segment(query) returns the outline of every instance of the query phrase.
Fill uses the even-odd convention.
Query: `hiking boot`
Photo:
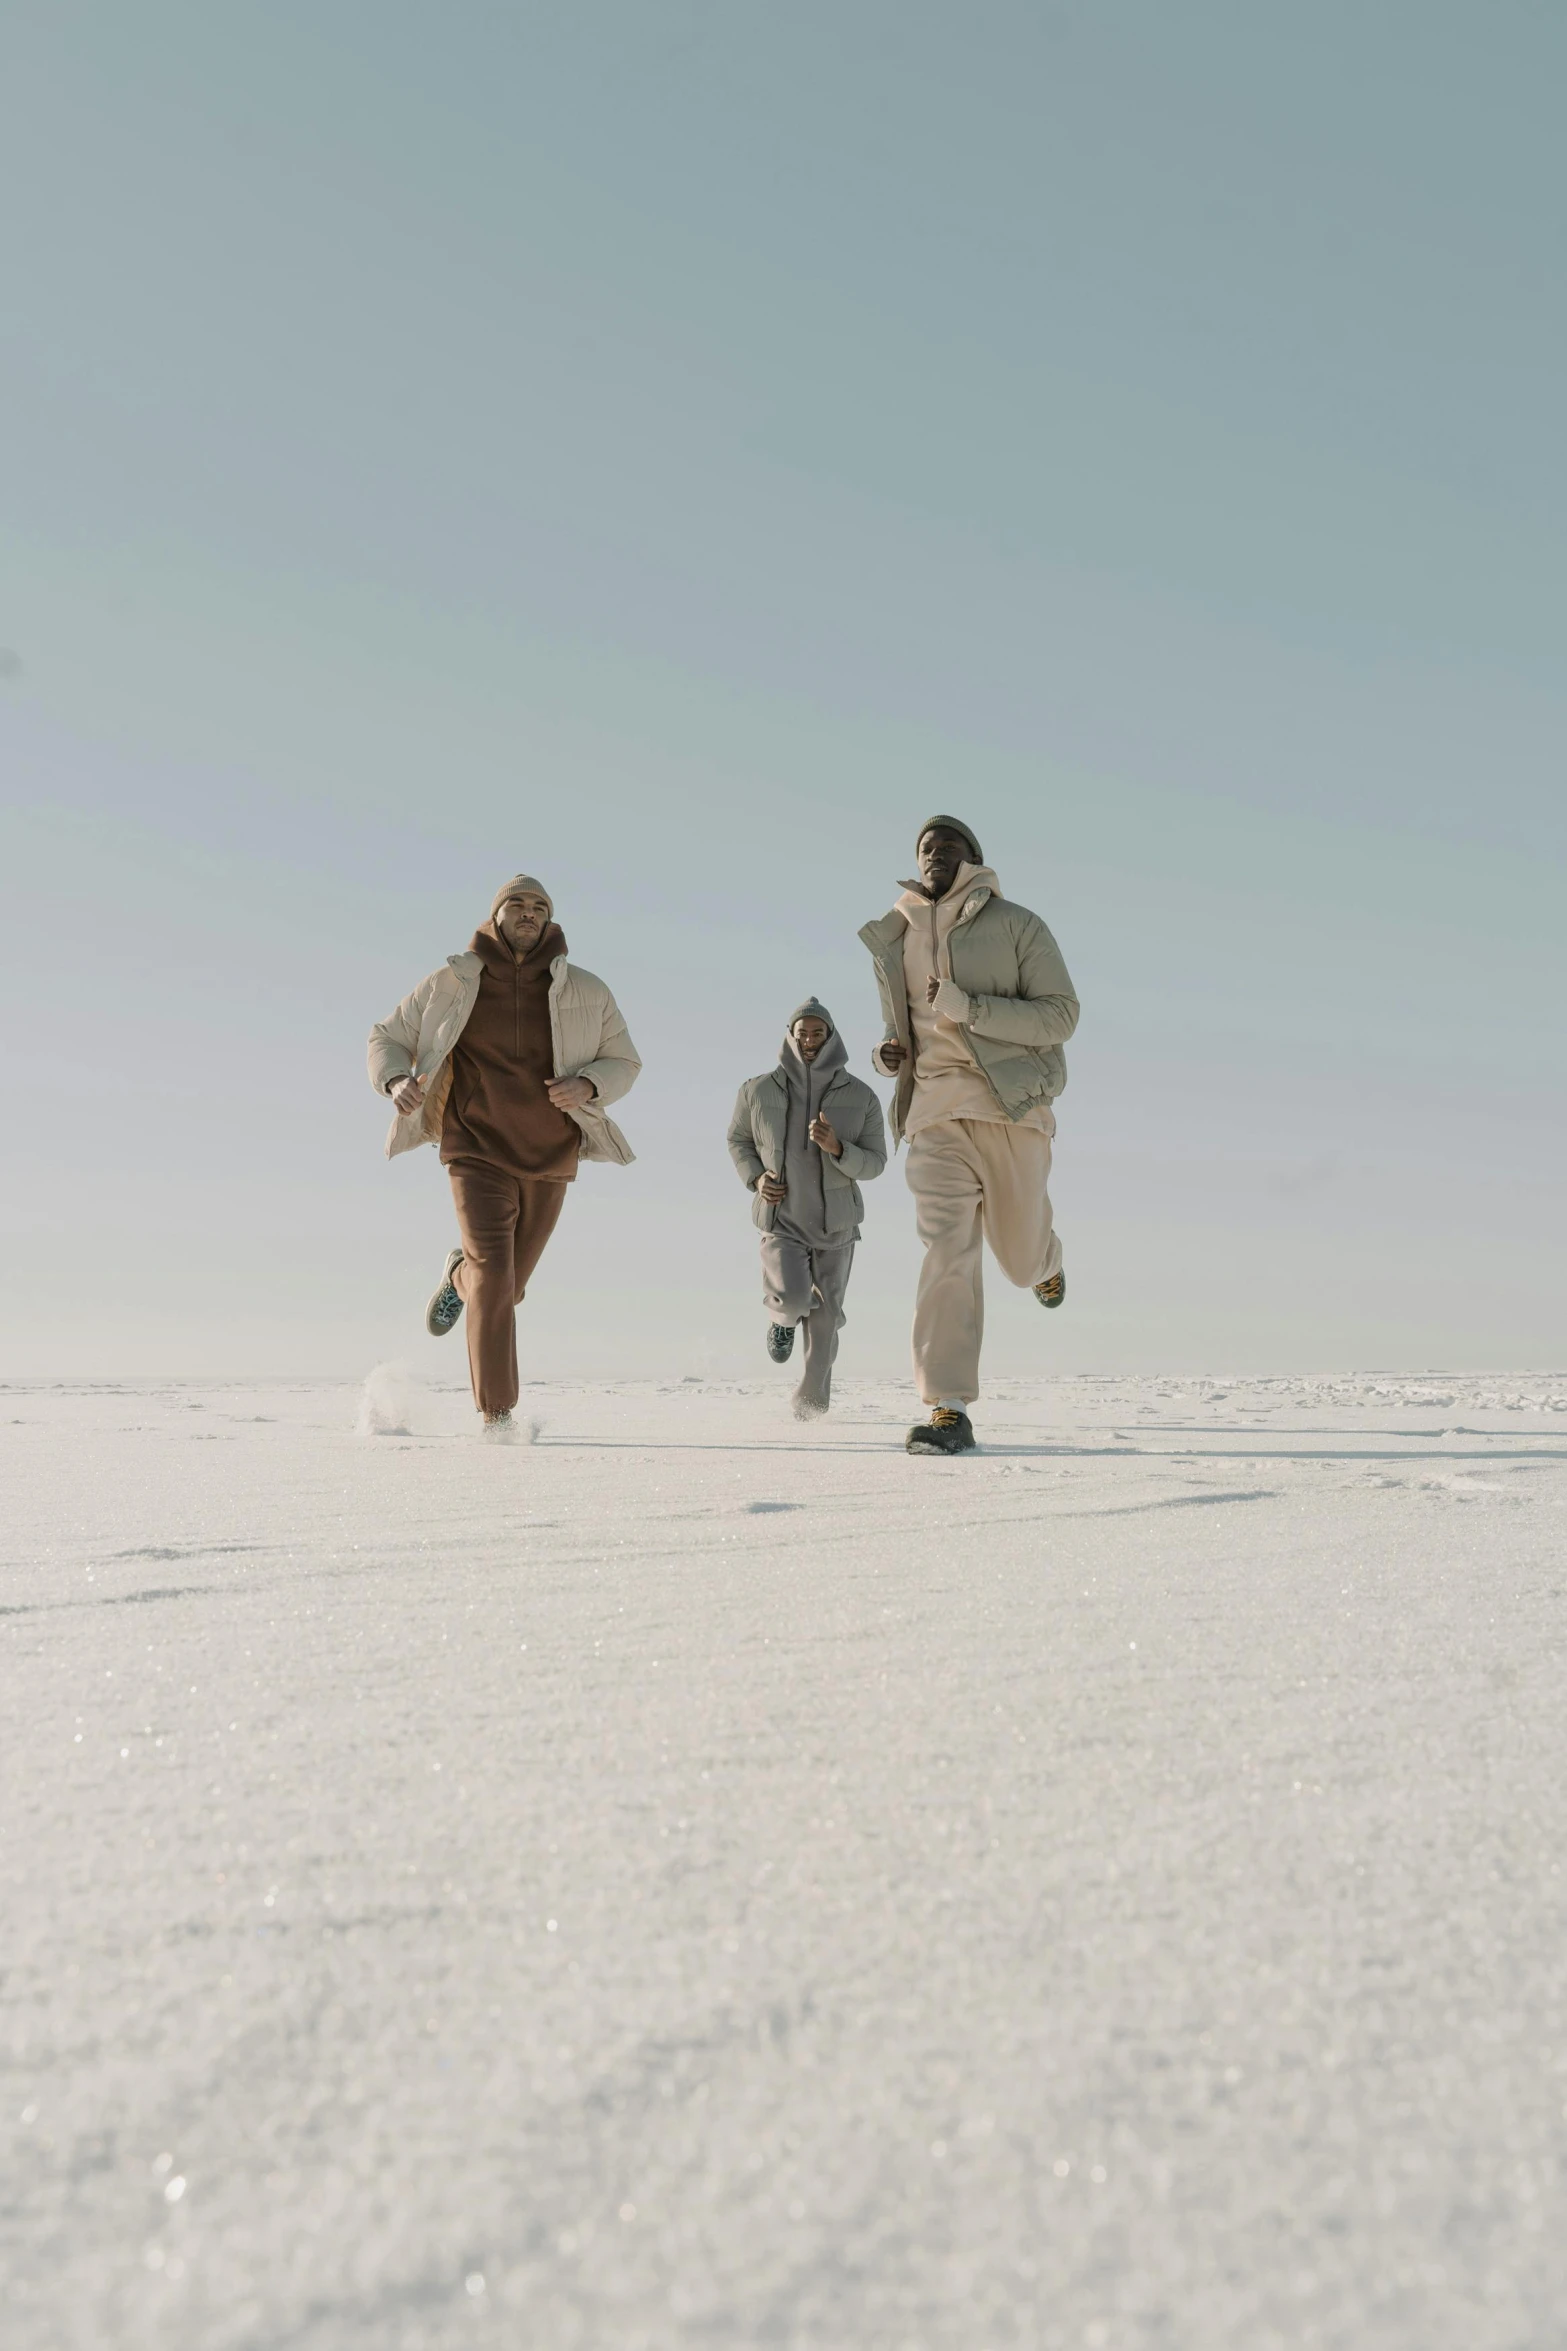
[[[1043,1307],[1050,1309],[1057,1308],[1062,1304],[1065,1294],[1064,1268],[1033,1287],[1033,1293]]]
[[[956,1454],[976,1449],[976,1442],[970,1419],[966,1412],[948,1407],[937,1407],[933,1411],[929,1422],[915,1425],[909,1432],[905,1449],[910,1453]]]
[[[455,1325],[463,1312],[463,1302],[453,1285],[451,1277],[464,1256],[460,1247],[449,1252],[442,1281],[430,1298],[426,1311],[426,1329],[429,1334],[436,1337],[447,1335]]]
[[[766,1345],[771,1361],[781,1364],[789,1360],[795,1344],[795,1326],[771,1324],[768,1329]]]

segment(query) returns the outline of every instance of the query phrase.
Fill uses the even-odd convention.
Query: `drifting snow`
[[[1085,1381],[1002,1386],[979,1407],[980,1458],[909,1461],[901,1391],[849,1385],[830,1421],[796,1425],[779,1385],[537,1388],[532,1447],[484,1446],[459,1394],[381,1385],[371,1395],[316,1388],[12,1388],[1,1394],[7,1502],[3,2210],[7,2351],[432,2351],[432,2346],[997,2351],[1006,2346],[1197,2351],[1549,2351],[1566,2312],[1562,1556],[1567,1380]]]
[[[413,1386],[407,1367],[398,1363],[384,1363],[373,1368],[367,1377],[360,1395],[356,1424],[358,1434],[363,1437],[406,1436],[411,1433],[410,1424],[413,1408]]]

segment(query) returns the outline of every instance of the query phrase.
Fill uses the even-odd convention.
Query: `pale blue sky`
[[[925,4],[920,0],[520,5],[58,5],[8,13],[0,158],[10,235],[0,334],[0,702],[13,1119],[2,1371],[345,1370],[391,1354],[456,1377],[417,1320],[450,1224],[434,1155],[386,1168],[361,1054],[368,1022],[469,934],[500,877],[525,864],[551,881],[574,953],[616,986],[649,1066],[624,1115],[637,1167],[586,1172],[527,1312],[534,1369],[763,1369],[748,1208],[721,1145],[734,1084],[772,1059],[783,1013],[810,989],[834,1004],[862,1069],[876,1016],[858,925],[890,903],[923,815],[950,806],[976,824],[1007,888],[1056,929],[1086,1007],[1060,1115],[1057,1186],[1072,1304],[1050,1322],[992,1278],[992,1362],[1009,1370],[1542,1366],[1565,1359],[1563,1200],[1564,231],[1567,17],[1551,5]],[[872,1192],[844,1368],[900,1365],[914,1253],[900,1167]]]

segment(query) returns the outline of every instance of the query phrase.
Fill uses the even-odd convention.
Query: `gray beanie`
[[[549,917],[553,921],[554,909],[550,895],[542,883],[529,874],[520,873],[513,876],[496,894],[492,904],[490,919],[493,921],[507,900],[520,895],[525,890],[536,894],[544,899],[549,909]]]
[[[916,837],[916,855],[925,835],[935,828],[942,828],[957,834],[968,843],[974,864],[982,865],[984,861],[983,853],[976,835],[970,827],[951,815],[937,814],[926,820],[920,827]]]
[[[826,1024],[830,1033],[836,1033],[836,1025],[831,1015],[818,999],[812,996],[796,1008],[791,1014],[786,1025],[786,1034],[792,1036],[795,1025],[800,1019],[808,1017],[819,1019]]]

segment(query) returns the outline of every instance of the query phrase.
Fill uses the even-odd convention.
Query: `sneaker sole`
[[[437,1307],[449,1291],[456,1297],[451,1281],[452,1272],[462,1259],[462,1250],[454,1249],[449,1255],[445,1274],[442,1281],[427,1303],[425,1325],[428,1334],[434,1337],[448,1336],[461,1318],[464,1302],[457,1296],[457,1311],[449,1319],[437,1318]]]

